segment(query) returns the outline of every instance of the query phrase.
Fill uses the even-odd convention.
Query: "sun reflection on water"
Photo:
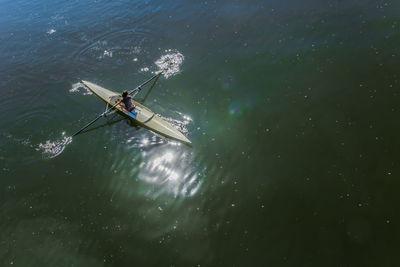
[[[203,184],[205,169],[200,166],[202,161],[197,158],[195,152],[192,147],[184,145],[181,142],[172,140],[159,135],[145,129],[140,129],[134,134],[130,131],[126,131],[125,135],[126,137],[124,145],[118,147],[118,151],[113,155],[114,164],[110,167],[116,175],[113,175],[109,185],[113,192],[113,200],[117,195],[123,198],[139,197],[143,197],[147,200],[167,199],[174,202],[184,198],[191,197],[198,193]],[[189,116],[179,113],[180,119],[174,119],[174,126],[179,125],[187,131],[190,126],[192,120]]]
[[[176,151],[172,149],[167,149],[160,154],[158,153],[153,154],[143,153],[143,157],[148,158],[140,166],[139,179],[146,182],[157,186],[158,184],[160,190],[171,194],[176,197],[179,196],[189,197],[194,195],[199,189],[202,183],[197,173],[191,170],[190,162],[192,153]]]

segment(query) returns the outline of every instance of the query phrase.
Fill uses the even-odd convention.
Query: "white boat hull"
[[[192,142],[187,138],[181,132],[168,122],[158,116],[152,111],[140,103],[136,102],[136,106],[135,110],[137,114],[129,112],[123,108],[119,104],[115,108],[122,113],[139,124],[155,132],[167,137],[186,143],[190,144]],[[102,87],[93,83],[86,81],[82,81],[82,84],[92,92],[103,100],[111,105],[114,105],[120,96],[120,94],[109,90]]]

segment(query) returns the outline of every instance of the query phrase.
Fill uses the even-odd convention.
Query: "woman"
[[[122,99],[120,105],[126,109],[127,111],[131,112],[135,109],[136,105],[135,101],[133,100],[127,91],[124,91],[122,94]]]

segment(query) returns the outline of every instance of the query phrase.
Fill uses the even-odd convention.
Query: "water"
[[[29,266],[397,266],[398,214],[399,141],[397,131],[400,117],[398,59],[400,55],[400,4],[394,1],[224,1],[14,1],[4,0],[0,9],[0,213],[0,266]],[[146,99],[145,104],[186,134],[194,145],[188,146],[169,140],[137,126],[116,114],[101,120],[88,130],[72,139],[67,138],[105,109],[104,104],[79,85],[82,78],[116,91],[132,88],[167,66],[167,70]],[[147,87],[137,98],[144,99]]]

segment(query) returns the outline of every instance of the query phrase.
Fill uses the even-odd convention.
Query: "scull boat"
[[[116,103],[119,103],[121,98],[120,94],[107,89],[88,81],[81,81],[84,86],[100,98],[109,105],[112,106],[127,117],[138,123],[140,125],[166,137],[177,140],[184,143],[190,144],[192,142],[172,125],[156,114],[148,108],[141,104],[135,101],[136,102],[136,106],[135,110],[136,114],[128,111]]]

